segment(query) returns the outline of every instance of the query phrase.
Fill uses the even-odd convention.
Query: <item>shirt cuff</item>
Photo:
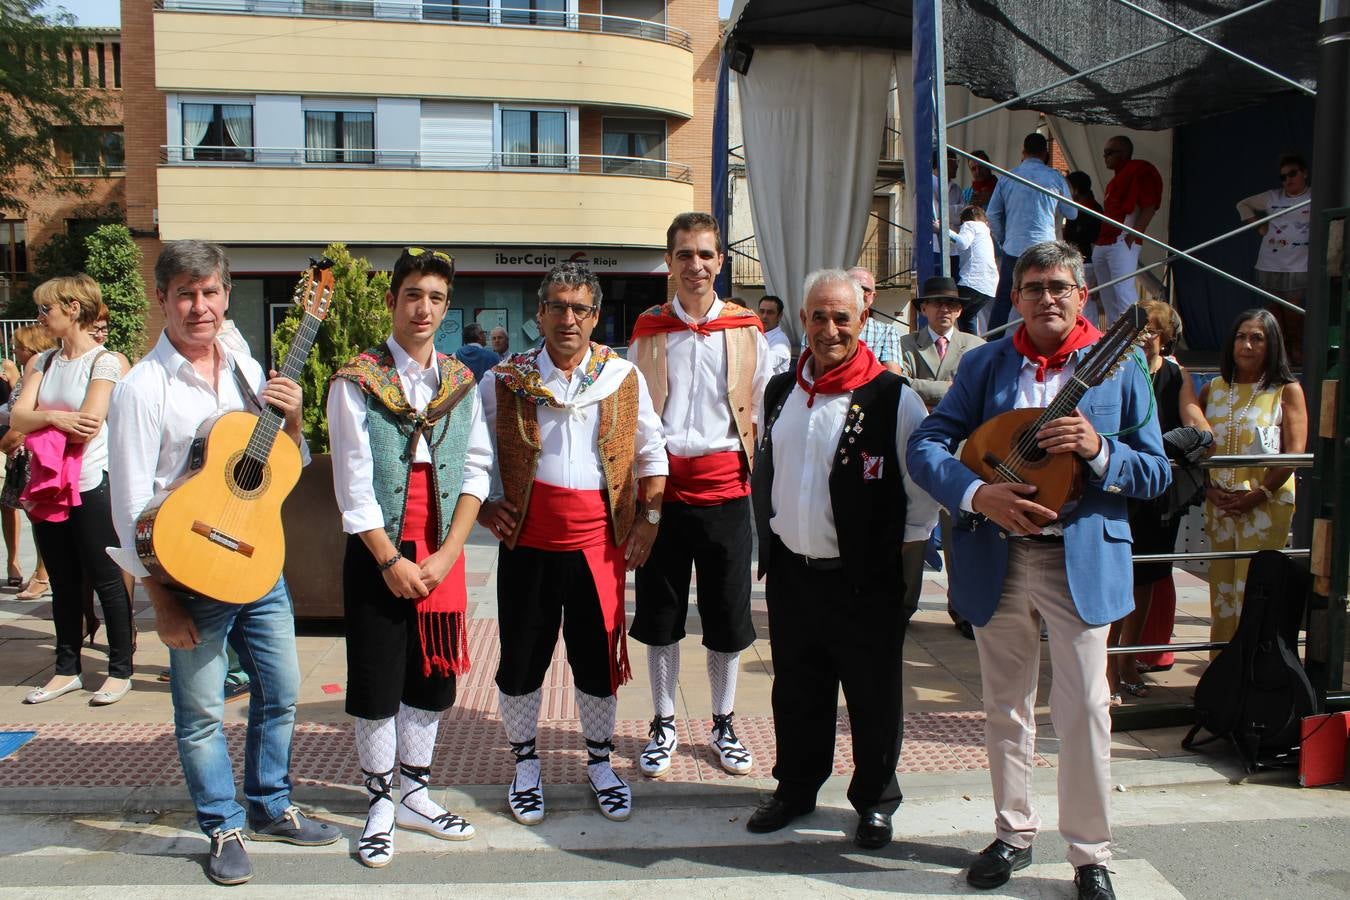
[[[970,484],[961,498],[959,506],[960,511],[973,514],[975,512],[973,508],[973,498],[978,489],[983,486],[985,482],[977,479]]]
[[[663,451],[658,457],[644,462],[640,458],[635,467],[635,478],[639,479],[658,476],[668,476],[669,472],[668,456]]]
[[[350,534],[356,534],[384,527],[385,523],[382,509],[376,504],[362,505],[342,514],[343,532]]]
[[[1098,454],[1086,462],[1095,479],[1100,480],[1104,477],[1109,465],[1109,444],[1106,438],[1100,438],[1101,445]]]
[[[491,488],[491,477],[486,473],[481,473],[465,479],[461,487],[461,494],[468,494],[475,497],[481,502],[487,499]]]
[[[122,569],[136,578],[150,578],[150,572],[141,562],[135,550],[125,550],[120,547],[106,547],[106,551],[111,559]]]

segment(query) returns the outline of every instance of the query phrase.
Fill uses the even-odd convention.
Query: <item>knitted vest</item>
[[[406,504],[406,491],[415,460],[417,441],[425,439],[432,458],[431,471],[438,545],[446,539],[463,483],[465,461],[472,420],[472,402],[465,402],[475,385],[471,371],[452,356],[436,353],[441,386],[423,415],[409,408],[387,347],[381,346],[364,352],[334,374],[334,378],[344,378],[358,384],[366,395],[367,425],[373,461],[372,477],[374,494],[383,514],[386,533],[396,547],[400,542]]]
[[[600,417],[597,450],[604,472],[612,533],[616,546],[626,541],[636,514],[636,488],[633,472],[638,414],[638,376],[631,370],[616,391],[598,403]],[[505,539],[507,546],[514,549],[524,523],[542,449],[536,404],[521,397],[499,380],[495,384],[497,403],[496,423],[497,457],[504,497],[519,509],[516,528]]]

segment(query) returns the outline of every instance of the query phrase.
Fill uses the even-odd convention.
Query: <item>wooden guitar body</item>
[[[1038,419],[1047,411],[1042,408],[1024,408],[1005,412],[983,423],[968,437],[961,454],[961,462],[989,483],[1020,482],[1034,485],[1038,491],[1029,499],[1057,512],[1082,495],[1084,464],[1076,454],[1035,452],[1018,455],[1013,451],[1023,441],[1029,442],[1021,446],[1034,445],[1034,431]],[[1051,521],[1032,516],[1036,524],[1044,525]],[[1006,464],[1013,459],[1020,460],[1010,472]]]
[[[254,603],[272,589],[281,575],[286,554],[280,506],[299,479],[302,463],[298,448],[289,438],[273,441],[263,466],[244,456],[259,417],[246,412],[230,412],[204,423],[197,436],[204,441],[203,453],[195,450],[189,471],[152,502],[137,519],[135,536],[137,553],[150,572],[166,584],[192,594],[234,604]]]

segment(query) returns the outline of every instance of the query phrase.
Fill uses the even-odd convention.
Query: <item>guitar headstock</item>
[[[1089,385],[1095,385],[1111,376],[1133,348],[1142,343],[1147,333],[1148,313],[1141,304],[1133,304],[1110,326],[1077,373],[1077,377]]]
[[[311,258],[309,267],[303,272],[294,292],[294,301],[308,313],[321,321],[327,316],[334,289],[335,281],[332,271],[334,264],[332,260],[325,257],[317,260]]]

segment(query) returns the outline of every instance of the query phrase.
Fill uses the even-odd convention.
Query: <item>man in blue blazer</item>
[[[1070,244],[1048,240],[1024,250],[1014,273],[1012,298],[1024,321],[1012,337],[967,351],[952,389],[911,438],[906,458],[914,481],[956,516],[954,555],[970,562],[949,572],[951,602],[975,626],[996,817],[996,840],[973,861],[966,879],[975,888],[994,889],[1031,862],[1031,844],[1041,824],[1031,799],[1031,771],[1034,766],[1035,706],[1040,654],[1039,619],[1047,624],[1052,662],[1051,719],[1061,744],[1059,763],[1060,832],[1067,842],[1079,898],[1115,898],[1106,866],[1111,859],[1109,811],[1110,714],[1105,669],[1108,624],[1132,610],[1131,538],[1125,500],[1153,498],[1165,489],[1171,477],[1150,403],[1151,384],[1139,367],[1127,361],[1099,385],[1087,390],[1073,414],[1049,421],[1038,434],[1038,445],[1050,453],[1076,453],[1087,467],[1083,496],[1060,516],[1035,502],[1034,486],[985,482],[953,456],[959,444],[985,421],[1015,408],[1045,407],[1069,381],[1099,334],[1080,314],[1087,297],[1082,257]],[[1042,528],[1030,518],[1033,514],[1054,520]]]

